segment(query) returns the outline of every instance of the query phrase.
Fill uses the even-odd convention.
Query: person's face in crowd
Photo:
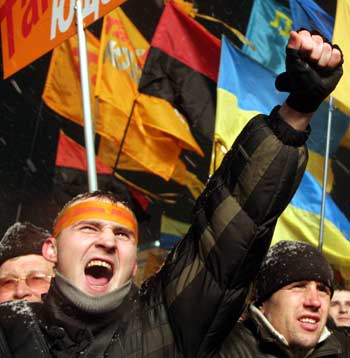
[[[16,257],[8,260],[3,263],[0,268],[0,303],[13,300],[23,299],[31,302],[40,301],[41,299],[41,295],[47,292],[49,288],[51,278],[53,274],[52,268],[52,264],[45,260],[42,256],[33,254]]]
[[[44,245],[44,254],[46,258],[54,263],[57,270],[75,286],[85,293],[91,296],[102,296],[119,288],[131,278],[135,276],[137,268],[137,239],[135,231],[132,225],[128,225],[105,219],[84,218],[76,221],[62,230],[57,239],[52,238],[48,239]],[[127,207],[118,202],[118,207],[122,210],[127,219],[135,220],[133,214]],[[92,202],[101,201],[101,199],[91,198],[83,201],[88,201]]]
[[[330,302],[330,289],[323,284],[313,281],[302,281],[300,282],[295,282],[284,287],[277,291],[267,300],[262,305],[261,310],[266,317],[275,329],[284,336],[290,346],[300,348],[313,348],[317,343],[325,326],[327,318]]]
[[[329,313],[335,322],[336,326],[341,326],[350,327],[350,290],[335,290],[334,294],[331,301],[330,306]]]

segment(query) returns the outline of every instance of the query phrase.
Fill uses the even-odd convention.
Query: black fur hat
[[[0,242],[0,266],[9,259],[16,257],[26,255],[33,254],[42,255],[42,245],[46,238],[51,237],[50,233],[46,230],[40,227],[38,227],[28,222],[21,223],[17,222],[10,227],[8,229],[2,238]]]

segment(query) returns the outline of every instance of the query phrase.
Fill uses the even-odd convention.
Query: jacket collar
[[[268,342],[273,342],[277,344],[284,350],[288,350],[288,343],[284,336],[274,328],[268,320],[258,308],[252,304],[249,307],[249,315],[259,329],[259,331],[261,338]],[[325,326],[317,344],[321,343],[331,336],[331,333],[326,326]],[[307,357],[312,353],[314,349],[312,349],[305,355]]]

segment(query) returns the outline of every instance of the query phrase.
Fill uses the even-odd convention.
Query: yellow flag
[[[179,159],[175,162],[175,167],[171,179],[175,181],[175,182],[188,188],[194,198],[197,198],[204,189],[204,183],[199,180],[196,175],[188,171],[184,163]],[[118,154],[116,147],[113,143],[105,138],[102,138],[100,142],[98,154],[98,158],[106,165],[113,168]],[[118,160],[118,168],[124,170],[144,172],[149,172],[149,170],[140,163],[134,160],[124,153],[120,153],[120,156]],[[142,188],[140,182],[137,188],[142,192],[149,195],[149,191]],[[119,180],[123,181],[123,177],[119,177]]]
[[[309,159],[307,165],[307,169],[313,176],[316,179],[320,186],[323,186],[324,164],[325,159],[324,156],[316,152],[309,149]],[[330,193],[333,187],[334,183],[334,174],[332,168],[332,160],[330,157],[329,162],[329,164],[327,180],[327,184],[326,193]]]
[[[343,67],[344,73],[342,78],[336,88],[332,94],[336,101],[336,106],[343,112],[349,115],[350,101],[350,47],[349,40],[350,18],[350,2],[347,0],[338,0],[337,5],[333,38],[333,42],[339,45],[343,52],[344,58],[344,62]]]
[[[62,116],[83,126],[82,102],[79,65],[78,46],[77,35],[69,39],[53,50],[52,56],[48,73],[43,92],[42,97],[47,106]],[[99,47],[99,42],[88,30],[86,33],[89,71],[91,102],[93,104],[93,95],[96,82],[96,76],[98,63]]]
[[[299,208],[289,205],[280,217],[275,228],[272,245],[282,240],[303,241],[317,247],[319,243],[319,216],[307,210],[303,210]],[[350,247],[349,242],[336,226],[330,221],[326,219],[324,229],[324,239],[322,251],[329,263],[341,272],[343,277],[349,279],[350,275],[350,263],[349,259],[350,255]]]
[[[115,144],[107,139],[102,137],[99,144],[98,153],[98,158],[106,165],[112,168],[114,168],[117,159],[119,148],[117,148]],[[135,171],[148,171],[142,164],[131,159],[128,155],[124,153],[120,153],[118,161],[118,168],[121,169]]]
[[[348,126],[348,127],[345,134],[342,139],[340,145],[340,146],[345,148],[350,149],[350,126]]]
[[[166,250],[159,248],[153,248],[149,249],[143,250],[138,253],[138,269],[136,274],[135,279],[136,284],[140,286],[145,280],[151,276],[156,273],[156,272],[160,267],[164,261],[168,252]]]

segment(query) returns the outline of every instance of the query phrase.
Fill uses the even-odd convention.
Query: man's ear
[[[55,264],[56,262],[57,264],[57,252],[56,239],[53,237],[48,237],[43,244],[42,249],[42,254],[45,259],[50,262]]]
[[[265,310],[264,303],[263,303],[259,305],[258,308],[263,314],[265,314]]]
[[[134,278],[136,275],[138,267],[137,262],[135,262],[135,266],[134,266],[132,274],[132,278]]]

